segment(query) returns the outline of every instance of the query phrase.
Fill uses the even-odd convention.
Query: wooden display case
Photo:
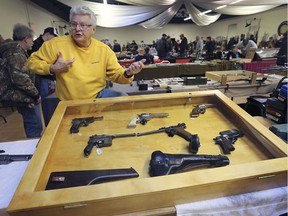
[[[218,81],[222,84],[220,85],[225,85],[230,81],[234,81],[241,80],[245,79],[250,80],[250,84],[256,84],[256,79],[259,77],[265,77],[263,76],[265,75],[254,72],[245,70],[230,70],[226,71],[207,71],[205,74],[206,77],[212,80]]]
[[[287,185],[287,146],[284,142],[219,91],[192,92],[135,96],[77,101],[60,102],[36,150],[7,210],[11,216],[33,216],[108,215],[122,214],[171,207],[180,204],[272,188]],[[181,173],[155,177],[149,177],[149,164],[152,152],[159,150],[165,153],[174,154],[191,154],[188,150],[188,142],[179,136],[168,137],[166,133],[160,133],[146,136],[121,138],[113,139],[112,146],[104,148],[102,154],[97,154],[95,147],[89,157],[84,157],[83,150],[87,144],[89,137],[96,134],[116,134],[140,132],[144,132],[185,122],[188,132],[199,135],[201,145],[197,154],[221,155],[220,147],[214,143],[213,138],[219,135],[220,131],[237,128],[243,132],[244,136],[238,139],[234,145],[236,149],[228,155],[230,162],[229,166],[214,168],[199,168]],[[52,190],[44,190],[51,172],[61,171],[115,169],[133,167],[139,174],[139,178],[134,178],[103,183],[94,185]],[[139,124],[133,129],[128,129],[127,124],[139,113],[161,113],[170,113],[167,118],[153,118],[144,125]],[[103,120],[93,122],[86,127],[81,127],[78,134],[69,134],[72,119],[92,116],[103,116]],[[190,120],[190,113],[196,104],[213,104],[213,107],[207,107],[206,112]]]

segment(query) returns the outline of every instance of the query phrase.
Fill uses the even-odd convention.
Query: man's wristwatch
[[[132,74],[133,75],[128,75],[127,72],[127,70],[125,70],[124,73],[124,77],[126,78],[130,78],[134,75]]]

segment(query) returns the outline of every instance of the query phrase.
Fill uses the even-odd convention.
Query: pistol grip
[[[78,123],[73,123],[70,129],[70,133],[72,134],[73,133],[78,133],[79,132],[80,124]]]
[[[197,134],[193,134],[195,135],[191,135],[189,145],[189,150],[190,152],[195,154],[197,153],[200,146],[200,143],[199,138]]]
[[[187,141],[190,141],[190,139],[192,135],[192,134],[186,131],[182,128],[174,128],[175,134],[178,135]]]
[[[130,128],[135,128],[138,121],[139,123],[140,119],[138,115],[137,117],[133,118],[130,122],[127,127]]]
[[[88,142],[88,143],[83,152],[85,157],[88,157],[90,155],[93,148],[94,144],[93,142]]]

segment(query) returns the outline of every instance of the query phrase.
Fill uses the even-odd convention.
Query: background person
[[[245,38],[247,39],[244,39],[241,41],[236,45],[237,47],[241,52],[243,56],[246,56],[246,54],[248,50],[248,49],[252,48],[256,48],[257,49],[258,47],[256,43],[252,40]]]
[[[13,28],[13,40],[7,40],[2,43],[0,49],[1,57],[6,59],[8,63],[8,72],[11,79],[7,79],[8,84],[9,87],[2,97],[2,104],[16,107],[18,111],[22,116],[25,132],[27,138],[33,138],[40,137],[43,129],[41,119],[40,104],[41,98],[37,89],[34,84],[35,79],[35,75],[33,72],[29,71],[26,65],[27,61],[27,50],[31,50],[33,43],[33,30],[26,26],[22,24],[15,24]]]
[[[180,42],[179,47],[180,57],[186,57],[186,51],[188,47],[188,41],[186,37],[185,38],[184,34],[181,34],[180,37]]]
[[[46,103],[46,98],[49,94],[54,92],[49,92],[49,89],[51,89],[51,86],[54,86],[55,76],[51,75],[40,75],[36,74],[35,77],[35,85],[39,92],[41,97],[41,106],[45,123],[46,127],[47,126],[49,121],[46,117],[47,115],[45,114],[49,111],[47,109],[48,107]],[[58,36],[56,29],[52,28],[53,27],[49,27],[44,30],[43,34],[38,37],[33,43],[32,49],[27,51],[27,52],[30,56],[31,54],[39,49],[45,41],[48,41]]]
[[[164,59],[168,57],[169,51],[169,45],[167,40],[167,36],[166,34],[162,34],[162,36],[156,43],[156,47],[157,53],[159,57],[159,59]]]
[[[146,65],[150,64],[154,64],[154,56],[150,54],[149,53],[150,49],[148,46],[144,48],[142,47],[141,46],[138,50],[138,54],[135,58],[135,61],[139,61],[143,59],[145,59],[146,60],[144,64]]]
[[[226,56],[226,60],[229,60],[233,58],[244,58],[244,57],[239,51],[238,47],[235,45],[233,47],[232,45],[232,50],[229,51]]]

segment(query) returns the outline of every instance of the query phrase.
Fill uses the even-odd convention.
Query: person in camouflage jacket
[[[40,137],[42,132],[42,123],[41,119],[40,104],[41,98],[37,89],[35,86],[35,74],[28,70],[26,63],[27,63],[27,50],[31,50],[33,43],[33,30],[26,26],[21,24],[16,24],[13,29],[13,40],[10,39],[3,41],[0,47],[0,52],[1,58],[6,59],[7,63],[7,73],[8,79],[6,79],[6,83],[0,85],[7,85],[7,89],[2,96],[1,101],[4,105],[15,106],[20,114],[21,114],[24,122],[24,127],[26,134],[27,138]]]

